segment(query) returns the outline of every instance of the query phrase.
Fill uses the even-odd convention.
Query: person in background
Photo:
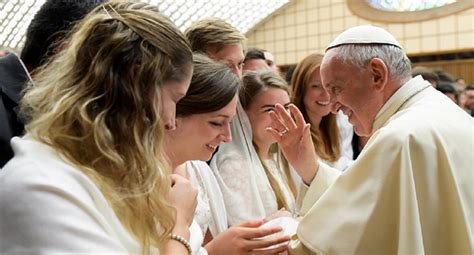
[[[412,78],[410,61],[399,43],[390,33],[379,27],[364,25],[350,28],[340,34],[327,48],[321,66],[321,80],[329,96],[333,113],[340,109],[347,115],[357,134],[370,138],[357,160],[342,173],[317,162],[310,138],[310,128],[296,107],[289,105],[293,119],[282,105],[277,105],[271,116],[276,121],[269,131],[278,142],[285,157],[294,167],[306,185],[302,186],[301,220],[297,232],[290,243],[289,254],[471,254],[474,250],[473,237],[474,221],[474,194],[472,190],[474,157],[466,157],[465,152],[471,151],[474,145],[474,122],[472,118],[420,76]]]
[[[192,53],[187,40],[177,27],[153,5],[131,2],[107,2],[97,7],[74,28],[63,49],[35,74],[35,84],[30,83],[22,102],[22,111],[30,116],[25,137],[11,139],[15,155],[0,172],[0,224],[0,254],[30,253],[41,254],[103,253],[108,254],[189,254],[189,226],[193,219],[197,192],[188,181],[177,175],[172,175],[163,147],[164,130],[175,128],[175,104],[186,94],[192,75]]]
[[[18,114],[18,106],[21,99],[21,91],[25,88],[25,84],[31,80],[30,73],[34,75],[35,72],[41,64],[46,62],[56,53],[61,49],[60,44],[66,33],[70,31],[75,23],[81,20],[85,15],[102,2],[98,0],[74,1],[65,1],[47,0],[41,7],[35,15],[27,28],[25,44],[21,52],[20,59],[14,52],[4,51],[5,55],[0,57],[0,103],[0,168],[4,166],[13,156],[13,151],[10,145],[10,139],[15,136],[19,136],[23,134],[26,120]]]
[[[458,104],[458,95],[456,90],[454,86],[447,82],[442,81],[444,82],[440,82],[436,88],[439,91],[445,95],[453,101],[454,103]]]
[[[263,49],[264,54],[267,64],[270,68],[272,70],[277,73],[280,73],[280,70],[278,66],[276,65],[275,60],[273,55],[270,51],[264,50]]]
[[[322,85],[320,71],[320,67],[323,55],[319,54],[311,54],[298,63],[294,72],[291,85],[291,101],[302,113],[306,122],[311,123],[311,136],[318,157],[325,163],[341,171],[348,167],[352,162],[352,149],[351,145],[353,130],[352,126],[341,111],[335,114],[331,113],[330,108],[329,96]]]
[[[427,67],[421,66],[417,66],[412,69],[412,77],[416,77],[416,76],[420,75],[424,78],[423,79],[428,81],[435,88],[437,88],[438,85],[440,80],[438,73],[431,69]]]
[[[217,152],[211,162],[211,167],[214,172],[223,194],[230,226],[246,220],[258,220],[269,216],[275,213],[280,209],[284,209],[290,212],[294,212],[295,207],[296,185],[293,180],[290,167],[286,161],[281,155],[274,139],[267,133],[266,128],[271,125],[269,114],[277,103],[285,105],[290,103],[287,83],[277,74],[272,71],[259,70],[259,71],[245,73],[243,79],[243,86],[239,94],[240,101],[244,110],[242,126],[248,136],[234,136],[232,143],[226,144],[231,146]],[[249,144],[251,148],[230,147],[236,144]],[[251,139],[251,141],[241,141],[246,139]]]
[[[231,141],[230,122],[236,111],[240,81],[224,64],[218,63],[201,54],[195,54],[193,75],[189,89],[185,97],[177,103],[176,116],[176,129],[167,131],[165,139],[166,149],[175,173],[179,174],[189,179],[198,190],[198,203],[193,221],[199,226],[190,237],[200,237],[191,240],[195,253],[220,254],[246,254],[255,252],[259,249],[266,249],[267,254],[277,253],[286,250],[286,245],[270,248],[269,246],[289,241],[289,237],[274,237],[269,240],[261,239],[281,230],[281,228],[259,228],[264,220],[250,221],[240,223],[228,228],[227,215],[221,190],[211,170],[205,161],[209,160],[219,144]]]
[[[243,72],[261,70],[270,70],[270,68],[266,61],[265,56],[263,51],[257,48],[249,48],[246,53],[244,61]]]
[[[226,64],[240,79],[242,76],[243,64],[245,56],[244,51],[244,42],[246,41],[246,37],[235,28],[223,20],[218,18],[206,18],[192,24],[192,25],[184,31],[185,35],[191,44],[191,47],[194,52],[201,52],[207,55],[214,60]]]
[[[466,86],[466,87],[463,92],[465,99],[463,107],[471,116],[474,116],[474,85],[473,84]]]

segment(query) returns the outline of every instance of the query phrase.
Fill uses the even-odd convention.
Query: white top
[[[377,114],[373,127],[374,132],[354,164],[341,174],[337,171],[321,164],[318,172],[309,189],[300,193],[303,197],[301,211],[303,216],[297,231],[297,237],[289,244],[294,254],[474,254],[474,160],[472,153],[474,146],[474,120],[454,103],[418,76],[405,84],[391,97]]]
[[[28,135],[23,138],[16,137],[11,140],[15,156],[0,172],[0,254],[98,254],[141,254],[141,246],[123,226],[99,189],[86,175],[62,158],[50,147],[33,139]],[[190,227],[190,241],[194,254],[208,254],[201,247],[203,240],[203,236],[197,223],[193,222]],[[151,249],[150,254],[159,254],[159,249]]]
[[[188,161],[186,164],[186,170],[190,180],[194,187],[198,189],[198,202],[195,214],[195,220],[199,225],[204,235],[207,232],[208,228],[214,238],[228,228],[227,217],[223,196],[217,181],[210,168],[204,161]]]
[[[353,133],[354,133],[352,124],[348,120],[347,116],[342,113],[342,111],[338,111],[336,115],[336,119],[340,134],[340,142],[341,140],[340,147],[341,155],[337,161],[334,162],[322,161],[326,164],[341,171],[343,171],[353,163],[353,154],[352,143]]]
[[[123,226],[99,189],[87,176],[60,157],[52,148],[27,136],[23,138],[16,137],[12,139],[12,145],[15,155],[0,172],[0,254],[66,254],[70,253],[81,254],[136,254],[142,252],[139,244]],[[153,249],[150,254],[159,254],[158,249]]]

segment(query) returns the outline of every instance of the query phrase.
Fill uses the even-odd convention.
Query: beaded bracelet
[[[170,234],[170,239],[175,240],[179,242],[185,246],[186,250],[187,250],[189,255],[192,255],[192,249],[188,241],[184,238],[178,235],[174,234]]]

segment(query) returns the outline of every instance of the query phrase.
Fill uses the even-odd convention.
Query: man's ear
[[[371,75],[372,82],[376,90],[383,90],[388,81],[388,69],[385,63],[379,58],[374,58],[369,61],[368,65],[368,69]]]

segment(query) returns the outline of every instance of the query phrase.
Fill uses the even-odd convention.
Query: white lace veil
[[[239,102],[237,106],[237,113],[231,123],[232,142],[220,145],[218,151],[213,158],[210,165],[222,190],[227,211],[229,224],[234,225],[246,220],[261,219],[274,212],[278,209],[275,195],[271,187],[257,153],[252,143],[252,134],[250,122],[243,108]]]

